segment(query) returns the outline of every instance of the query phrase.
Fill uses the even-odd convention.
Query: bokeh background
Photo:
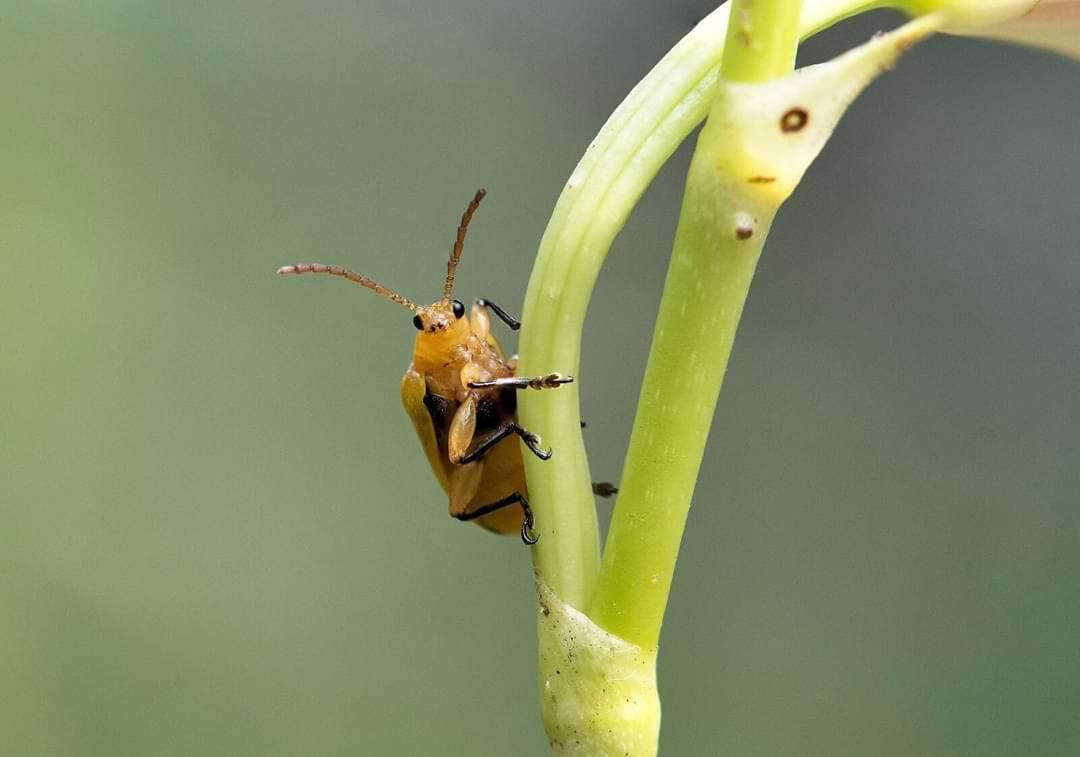
[[[520,543],[451,521],[397,400],[414,335],[408,313],[335,279],[277,279],[278,264],[311,259],[348,264],[424,302],[438,295],[448,245],[463,205],[478,185],[491,190],[471,232],[457,291],[520,309],[532,257],[557,193],[590,139],[628,88],[712,6],[701,0],[569,2],[24,2],[8,0],[0,17],[0,355],[0,755],[545,755],[537,711],[530,565]],[[666,755],[1071,755],[1080,753],[1080,258],[1079,68],[1038,52],[939,38],[916,50],[856,104],[777,222],[752,292],[708,449],[671,600],[660,667]],[[595,477],[618,479],[689,157],[684,147],[650,190],[611,253],[589,313],[581,387]],[[803,46],[803,63],[825,59],[900,19],[881,12],[839,26]]]

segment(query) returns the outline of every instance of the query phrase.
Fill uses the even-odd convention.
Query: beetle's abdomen
[[[429,392],[423,398],[423,402],[431,417],[437,437],[445,438],[450,423],[456,410],[456,404],[442,396]]]
[[[482,437],[498,429],[507,423],[515,421],[516,411],[516,391],[500,389],[480,398],[478,409],[476,435]]]

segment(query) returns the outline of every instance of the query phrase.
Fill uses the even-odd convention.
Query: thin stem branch
[[[578,421],[576,388],[522,399],[523,420],[546,435],[560,455],[545,463],[524,458],[542,540],[536,550],[541,690],[545,726],[554,754],[647,755],[656,753],[660,715],[655,669],[658,638],[678,550],[716,402],[749,286],[772,219],[828,138],[847,105],[877,75],[936,25],[915,22],[831,61],[773,81],[763,81],[791,70],[797,39],[798,0],[735,1],[740,28],[733,31],[721,69],[746,83],[721,77],[702,60],[718,61],[728,29],[722,12],[712,15],[666,57],[616,111],[568,182],[543,240],[526,301],[523,374],[570,370],[579,375],[581,330],[592,287],[610,244],[650,179],[711,103],[711,112],[695,151],[617,505],[599,574],[595,511]],[[842,4],[837,0],[806,0],[843,16],[862,3]],[[829,19],[803,12],[801,29],[820,29]],[[753,36],[763,23],[754,8],[776,21],[761,43]]]
[[[728,80],[747,82],[764,81],[790,72],[794,67],[799,35],[799,25],[802,0],[733,0],[731,13],[719,75]]]
[[[704,19],[659,62],[618,107],[596,137],[565,186],[541,242],[526,295],[520,344],[522,374],[570,373],[585,381],[580,374],[581,335],[588,303],[603,260],[635,204],[667,159],[709,112],[726,37],[729,6],[725,5]],[[579,386],[572,383],[558,392],[530,394],[522,398],[519,410],[524,425],[543,436],[556,452],[551,461],[541,462],[525,454],[526,472],[541,539],[533,551],[535,568],[558,596],[573,607],[587,608],[600,566],[598,528],[584,443],[579,428]],[[891,4],[877,0],[806,0],[798,27],[804,37],[863,10]]]
[[[727,9],[722,8],[703,21],[672,50],[628,96],[607,122],[569,179],[542,240],[528,288],[522,319],[521,373],[569,372],[579,377],[581,332],[592,288],[611,243],[648,184],[674,150],[706,114],[726,31]],[[585,609],[599,570],[599,537],[589,471],[580,427],[578,384],[571,384],[556,392],[522,396],[519,410],[524,425],[542,435],[556,452],[552,459],[544,463],[525,456],[530,498],[536,510],[541,539],[533,551],[536,570],[559,597],[573,607]]]
[[[731,136],[713,122],[727,115],[720,101],[703,130],[693,158],[626,461],[618,505],[613,515],[599,581],[589,612],[598,625],[645,648],[656,648],[683,531],[720,389],[747,294],[776,207],[763,202],[746,183],[731,176],[726,160],[716,158],[739,148],[715,143]],[[724,79],[756,82],[788,73],[794,65],[801,0],[735,0],[721,70]]]

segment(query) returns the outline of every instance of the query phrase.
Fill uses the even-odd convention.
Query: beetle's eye
[[[423,330],[424,326],[421,316],[418,314],[414,316],[413,321],[412,321],[415,327],[419,330]]]
[[[465,309],[464,304],[457,300],[452,301],[452,307],[455,318],[459,319],[463,317],[465,313]]]

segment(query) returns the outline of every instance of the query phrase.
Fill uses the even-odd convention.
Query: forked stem
[[[672,153],[706,116],[711,105],[728,26],[729,5],[723,5],[699,23],[638,83],[603,126],[565,185],[540,244],[526,293],[520,348],[523,374],[543,374],[558,370],[580,376],[581,335],[591,293],[603,261],[635,204]],[[554,394],[523,397],[519,409],[522,423],[547,438],[560,453],[541,467],[526,458],[526,469],[539,527],[546,535],[533,551],[535,567],[562,600],[579,609],[585,609],[594,589],[600,565],[598,527],[584,442],[580,430],[579,393],[576,385]],[[902,4],[902,0],[805,0],[799,23],[799,34],[805,37],[866,9]]]
[[[722,99],[703,129],[691,163],[682,208],[626,461],[619,502],[613,514],[598,585],[588,612],[602,627],[647,649],[656,649],[677,555],[714,410],[749,287],[776,209],[769,194],[728,173],[731,132],[715,123],[727,114]],[[794,66],[801,0],[734,0],[720,74],[727,81],[757,82],[788,74]]]
[[[622,482],[597,584],[596,518],[579,426],[576,391],[522,398],[522,420],[545,435],[560,453],[542,466],[525,461],[543,540],[534,551],[540,601],[541,695],[546,729],[556,754],[655,754],[660,704],[652,672],[673,569],[714,408],[747,291],[771,221],[858,92],[936,24],[911,24],[830,62],[771,82],[791,69],[798,37],[877,3],[808,0],[798,25],[799,0],[736,1],[731,29],[723,9],[705,20],[654,69],[612,116],[568,182],[542,242],[526,300],[522,346],[525,374],[541,373],[554,367],[578,372],[581,331],[591,289],[612,240],[657,169],[711,105],[712,114],[701,135],[691,166],[672,258]],[[711,68],[719,59],[725,37],[729,45],[722,68],[735,79],[719,79]]]

